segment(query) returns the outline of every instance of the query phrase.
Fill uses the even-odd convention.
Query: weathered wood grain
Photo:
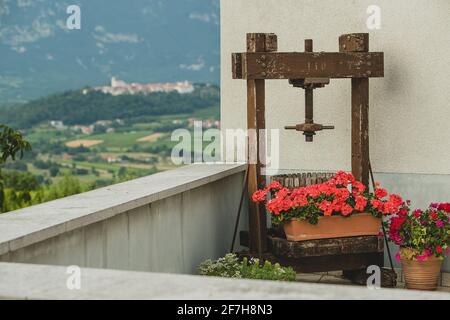
[[[296,259],[308,257],[314,257],[335,255],[339,255],[382,252],[384,248],[383,237],[371,236],[365,236],[344,238],[326,239],[307,241],[303,241],[297,242],[293,241],[289,241],[283,238],[269,236],[268,239],[270,252],[277,256]]]
[[[368,190],[369,186],[369,78],[352,78],[352,107],[351,111],[352,141],[352,147],[351,145],[352,155],[351,159],[352,165],[352,172],[357,180],[362,182]],[[368,34],[355,34],[346,36],[340,38],[340,43],[346,44],[345,48],[343,47],[340,49],[345,51],[356,50],[359,52],[363,51],[367,52],[369,49],[369,39]]]
[[[233,54],[233,60],[239,65],[233,65],[233,79],[293,79],[316,78],[357,78],[380,77],[384,77],[384,54],[381,52],[330,52],[311,53],[305,52],[275,52],[271,53],[252,52]]]
[[[347,34],[340,36],[339,41],[339,48],[340,52],[367,52],[369,49],[369,34],[367,33],[356,33],[352,34]]]
[[[250,252],[261,254],[267,250],[267,220],[265,208],[263,204],[255,204],[251,199],[252,194],[257,190],[264,187],[265,183],[265,176],[262,175],[263,164],[265,163],[265,146],[259,144],[265,139],[260,139],[260,134],[265,128],[265,81],[260,79],[247,81],[247,127],[249,131],[248,150],[249,162],[248,183],[249,205],[249,225],[250,239],[249,244]],[[250,52],[263,52],[267,50],[273,50],[276,46],[276,38],[273,34],[251,33],[247,35],[247,50]]]
[[[356,179],[364,184],[368,190],[369,186],[369,109],[369,80],[364,78],[359,78],[357,79],[352,79],[352,144],[351,148],[352,152],[352,172]]]
[[[334,173],[327,173],[313,172],[311,173],[297,173],[280,175],[276,175],[271,177],[271,181],[276,181],[280,183],[284,186],[293,188],[304,187],[316,183],[322,183],[330,180],[334,177]]]

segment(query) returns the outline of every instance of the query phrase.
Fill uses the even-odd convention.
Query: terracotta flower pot
[[[432,291],[437,289],[442,265],[443,261],[436,257],[431,257],[424,261],[418,261],[406,259],[401,259],[406,285],[407,289],[420,290],[428,290]]]
[[[363,213],[359,214],[356,214],[350,217],[337,216],[325,217],[320,217],[317,225],[313,225],[306,221],[302,220],[292,220],[283,224],[283,226],[287,239],[291,241],[301,241],[322,239],[372,235],[378,235],[381,228],[381,219],[376,218],[368,213]]]

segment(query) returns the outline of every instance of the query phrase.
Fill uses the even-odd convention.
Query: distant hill
[[[220,63],[219,0],[76,0],[20,0],[8,1],[0,0],[0,105],[16,102],[24,102],[57,92],[72,90],[85,86],[96,86],[106,84],[111,77],[115,76],[128,82],[171,82],[187,80],[192,82],[219,83]],[[70,30],[66,29],[67,7],[75,3],[81,7],[81,30]]]
[[[40,123],[52,120],[60,120],[69,125],[82,124],[80,125],[91,124],[99,120],[129,119],[150,116],[190,113],[196,110],[220,105],[220,96],[219,87],[215,85],[196,84],[194,92],[187,94],[180,94],[176,92],[129,95],[114,96],[94,91],[84,94],[83,90],[69,91],[34,100],[25,104],[6,107],[0,109],[0,118],[2,122],[17,128],[26,129]]]

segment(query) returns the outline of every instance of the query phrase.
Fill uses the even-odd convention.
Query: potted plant
[[[279,182],[272,182],[265,189],[259,190],[253,194],[252,199],[256,203],[263,202],[272,217],[272,223],[277,225],[282,223],[287,240],[296,241],[369,235],[379,235],[383,215],[389,215],[397,213],[403,202],[401,196],[390,194],[384,189],[377,187],[373,194],[366,191],[364,185],[356,180],[352,174],[339,171],[334,178],[324,183],[293,189],[283,187]],[[270,199],[266,198],[270,194]]]
[[[283,267],[277,263],[274,264],[267,260],[263,262],[258,259],[253,258],[249,260],[244,257],[241,261],[236,254],[227,254],[226,256],[217,260],[213,261],[209,259],[201,263],[199,267],[198,267],[200,275],[209,276],[230,278],[249,279],[263,280],[284,281],[296,281],[296,272],[290,267]]]
[[[401,261],[403,269],[407,289],[430,290],[436,290],[438,283],[441,269],[444,258],[449,254],[450,238],[450,203],[443,204],[431,204],[429,208],[425,210],[418,209],[412,212],[407,205],[403,206],[396,215],[391,217],[388,235],[391,241],[400,246],[400,250],[395,257]]]

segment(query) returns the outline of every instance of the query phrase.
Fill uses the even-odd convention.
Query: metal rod
[[[313,89],[311,88],[306,88],[305,91],[305,123],[310,124],[314,123],[313,101]]]
[[[392,272],[395,274],[396,274],[394,267],[390,249],[388,240],[386,230],[382,221],[382,228],[384,236],[386,246],[388,253],[389,260]],[[375,184],[374,176],[370,160],[369,158],[369,170],[372,182],[373,189],[375,192],[376,186],[376,182]]]
[[[305,89],[305,123],[308,124],[313,124],[314,122],[313,98],[313,86],[307,86]],[[313,40],[311,39],[306,39],[305,42],[305,52],[313,52]],[[311,134],[306,134],[306,141],[309,142],[313,142],[313,135]]]
[[[245,173],[244,181],[241,196],[237,214],[234,231],[232,243],[230,253],[234,253],[234,248],[239,224],[241,212],[243,204],[244,197],[247,190],[249,171],[249,166],[248,164]]]

